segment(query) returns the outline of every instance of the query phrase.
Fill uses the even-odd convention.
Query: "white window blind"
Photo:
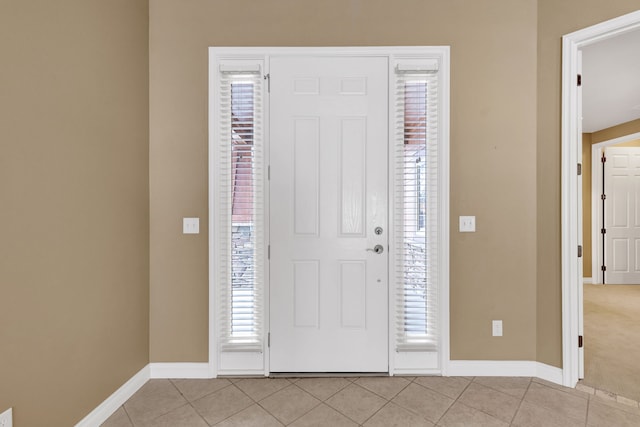
[[[263,78],[258,64],[244,64],[240,66],[222,65],[219,70],[219,139],[217,173],[220,198],[217,202],[218,220],[217,253],[219,257],[218,284],[219,342],[223,351],[263,351],[264,265],[264,199]]]
[[[396,88],[394,162],[395,210],[394,229],[396,254],[395,262],[396,306],[396,351],[426,351],[437,350],[438,336],[438,258],[438,134],[438,71],[421,69],[415,66],[397,66],[395,76]]]

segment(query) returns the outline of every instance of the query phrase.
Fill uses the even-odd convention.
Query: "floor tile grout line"
[[[387,400],[381,407],[368,417],[361,423],[358,424],[361,426],[365,424],[365,423],[371,419],[384,408],[388,406],[388,405],[392,403],[391,400]]]
[[[302,387],[298,386],[308,393],[310,394],[317,399],[324,403],[332,397],[338,393],[343,390],[351,384],[354,384],[343,377],[331,377],[334,378],[340,378],[344,379],[349,383],[345,385],[345,386],[334,392],[326,398],[322,399],[314,394],[306,390]]]
[[[125,413],[126,416],[130,423],[132,427],[135,427],[135,425],[128,412],[125,407],[126,402],[122,404],[121,407]]]
[[[587,402],[587,410],[585,422],[585,427],[587,427],[589,422],[589,417],[591,402],[591,398],[589,398]]]
[[[560,412],[554,408],[546,405],[532,402],[526,402],[529,404],[543,409],[547,411],[552,412],[575,421],[580,421],[580,420],[571,415],[565,414]],[[562,393],[570,397],[578,399],[586,400],[569,392],[555,387],[552,387],[542,383],[536,382],[537,386],[547,389]],[[587,407],[585,415],[585,422],[587,422],[588,416],[588,411],[589,403],[590,399],[586,399],[587,401]]]
[[[204,421],[207,426],[211,426],[211,425],[205,418],[197,409],[193,404],[194,403],[189,401],[188,403],[192,408],[197,415]]]
[[[251,400],[255,403],[259,403],[259,401],[261,401],[282,390],[288,387],[293,384],[290,380],[289,382],[288,380],[289,384],[266,395],[262,397],[258,400],[255,399],[239,387],[238,388],[237,383],[232,384],[244,394]],[[267,377],[266,379],[272,379]],[[284,378],[282,379],[286,379],[288,378]]]
[[[233,385],[233,383],[229,381],[227,385],[224,386],[209,393],[207,393],[192,400],[188,399],[178,388],[178,390],[185,399],[186,400],[190,403],[203,399],[213,394],[223,390],[227,388],[232,385]]]
[[[388,400],[386,401],[390,401],[393,399],[397,396],[413,382],[409,382],[409,380],[403,387],[390,398],[388,398],[379,394],[372,390],[371,390],[365,386],[355,383],[354,384],[358,385],[366,390],[371,392],[382,398]],[[388,378],[392,378],[394,377],[390,377]],[[397,377],[400,378],[402,377]]]
[[[529,390],[534,379],[530,377],[525,391],[521,397],[515,412],[514,413],[509,423],[510,427],[514,425],[515,418],[516,418],[524,401],[525,397]]]
[[[476,377],[473,377],[464,388],[458,395],[447,409],[434,424],[436,427],[438,423],[443,419],[453,406],[457,403],[459,399],[473,382],[474,378]],[[459,403],[463,405],[463,404],[464,403],[460,402]]]
[[[328,402],[324,402],[327,406],[334,410],[348,419],[360,426],[362,424],[352,418],[348,415],[344,413],[340,410],[329,403]]]
[[[277,420],[283,424],[284,426],[290,425],[296,421],[300,418],[306,415],[322,404],[324,403],[324,402],[314,396],[310,393],[298,386],[294,383],[293,382],[289,385],[297,388],[302,392],[307,394],[313,398],[318,401],[318,403],[308,410],[290,422],[286,424],[278,419],[275,414],[273,414],[265,408],[263,406],[263,409]]]
[[[294,423],[299,419],[303,417],[316,408],[324,403],[324,402],[313,395],[298,385],[294,382],[289,381],[289,385],[263,398],[258,401],[254,401],[256,405],[260,406],[268,414],[275,418],[278,422],[284,426],[290,425]],[[317,400],[318,404],[314,405],[313,407],[301,415],[290,422],[286,423],[279,418],[274,414],[262,405],[261,402],[271,396],[291,386],[295,387],[297,388],[304,393],[305,393]]]
[[[480,378],[488,378],[486,377],[474,377],[474,382],[479,385],[486,387],[494,391],[496,391],[511,397],[516,398],[521,398],[519,397],[511,394],[490,385],[484,384],[481,382],[475,381],[475,379]],[[495,378],[526,378],[529,380],[527,386],[527,392],[529,388],[532,381],[533,381],[533,377],[492,377]]]
[[[161,381],[159,382],[165,381],[172,385],[176,391],[177,391],[181,398],[188,404],[189,402],[182,394],[180,391],[173,383],[170,379],[158,379],[154,381]],[[163,416],[164,416],[173,411],[186,405],[184,403],[180,405],[167,411],[160,414],[152,418],[150,421],[154,421]],[[136,427],[136,423],[131,418],[132,424]],[[148,381],[145,385],[149,383]]]

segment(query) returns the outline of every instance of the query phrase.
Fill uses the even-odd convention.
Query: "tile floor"
[[[332,427],[353,426],[403,426],[542,426],[546,427],[597,426],[640,426],[640,409],[636,401],[616,401],[614,396],[561,387],[537,378],[494,377],[337,377],[333,378],[258,378],[194,380],[150,380],[104,423],[103,427],[126,427],[161,426],[182,427],[233,426],[328,426]]]

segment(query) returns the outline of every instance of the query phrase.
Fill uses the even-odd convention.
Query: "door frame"
[[[214,184],[216,179],[215,157],[217,116],[216,102],[217,66],[220,59],[258,59],[265,62],[265,75],[269,73],[269,57],[274,56],[363,56],[383,56],[389,58],[389,79],[394,73],[394,60],[405,60],[431,58],[438,60],[440,78],[439,89],[441,106],[439,127],[441,140],[439,159],[439,182],[440,206],[439,217],[440,231],[439,264],[439,331],[438,370],[403,367],[399,372],[395,364],[396,359],[394,318],[395,308],[394,288],[390,282],[388,301],[389,311],[388,338],[389,360],[389,374],[435,374],[446,375],[450,359],[449,294],[449,208],[450,174],[449,146],[450,124],[450,46],[423,46],[377,47],[209,47],[209,134],[208,147],[209,173],[208,180],[209,212],[208,217],[209,227],[209,372],[212,378],[221,375],[269,375],[269,352],[267,348],[260,356],[237,352],[238,358],[232,369],[221,369],[217,333],[217,289],[215,241],[217,221]],[[392,222],[394,209],[393,161],[394,115],[392,106],[395,95],[394,88],[389,83],[388,169],[388,193],[389,243],[394,241]],[[265,331],[268,331],[269,313],[268,298],[265,298]],[[415,352],[407,359],[411,364],[420,353]],[[269,150],[268,133],[265,133],[265,151]],[[268,106],[265,102],[265,122],[268,126]],[[269,209],[267,197],[265,210],[268,216]],[[264,294],[268,295],[268,278]],[[389,264],[393,258],[390,251]]]
[[[639,132],[592,144],[591,150],[592,166],[591,185],[592,191],[591,214],[592,220],[591,224],[592,244],[592,284],[603,284],[599,268],[602,264],[603,257],[601,240],[602,236],[600,232],[602,221],[602,202],[599,198],[594,197],[596,185],[600,188],[602,181],[602,166],[600,160],[604,148],[631,141],[640,139],[640,132]],[[596,246],[594,242],[599,241]]]
[[[561,201],[562,309],[562,320],[563,386],[574,387],[579,380],[579,354],[578,343],[579,329],[583,320],[579,292],[583,278],[578,259],[578,247],[582,233],[579,229],[581,196],[578,192],[578,176],[576,172],[577,164],[581,163],[582,143],[582,136],[577,133],[580,107],[576,77],[581,67],[579,55],[581,49],[591,44],[634,30],[640,29],[640,10],[586,28],[563,36],[562,45],[562,127],[561,136],[562,144],[561,180],[562,194]]]

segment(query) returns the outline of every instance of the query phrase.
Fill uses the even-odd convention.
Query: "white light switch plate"
[[[459,231],[462,232],[474,232],[476,231],[475,224],[475,216],[460,216],[459,219]]]
[[[183,218],[183,234],[199,234],[199,218]]]

